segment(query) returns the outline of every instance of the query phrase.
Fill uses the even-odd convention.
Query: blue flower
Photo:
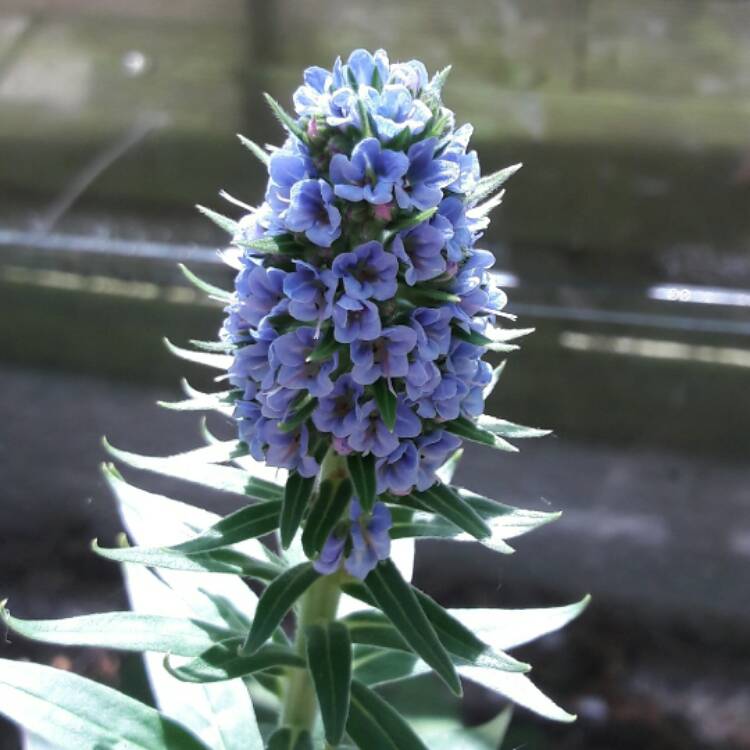
[[[308,442],[309,438],[307,429],[304,425],[292,431],[283,431],[279,429],[277,420],[264,420],[260,433],[261,438],[265,444],[264,456],[267,463],[272,466],[294,470],[304,477],[311,477],[316,475],[319,469],[319,465],[313,457],[308,455]]]
[[[457,262],[463,260],[464,254],[472,245],[475,239],[471,224],[466,216],[464,203],[456,197],[449,197],[440,202],[437,213],[431,223],[443,232],[445,240],[446,253],[448,260]]]
[[[333,189],[325,180],[306,179],[295,183],[291,188],[289,206],[285,213],[284,220],[286,227],[293,232],[303,232],[311,242],[322,247],[329,247],[341,235],[341,215],[339,211],[333,204]]]
[[[335,531],[327,539],[317,559],[313,562],[313,566],[316,571],[323,575],[328,575],[336,572],[340,569],[343,558],[345,546],[348,538],[348,534],[337,536]]]
[[[353,379],[362,385],[368,385],[373,383],[380,377],[390,378],[397,377],[404,377],[408,371],[408,353],[416,346],[416,333],[410,327],[398,325],[384,329],[381,336],[373,341],[354,341],[351,346],[351,358],[354,365],[352,372]]]
[[[451,341],[450,321],[452,316],[450,311],[447,307],[432,308],[418,307],[411,312],[411,324],[417,335],[417,345],[420,356],[426,360],[431,361],[448,352]]]
[[[392,524],[390,510],[381,502],[376,502],[370,515],[364,514],[357,498],[353,498],[349,510],[350,523],[348,529],[343,526],[332,533],[326,541],[320,554],[313,564],[315,570],[324,575],[333,573],[340,569],[343,560],[347,573],[363,581],[379,561],[387,559],[390,554],[390,539],[389,530]],[[344,560],[348,541],[350,549],[348,554]]]
[[[377,138],[367,138],[355,146],[350,159],[340,153],[333,156],[330,165],[330,176],[334,186],[334,192],[338,196],[352,202],[366,201],[378,205],[387,203],[392,200],[394,186],[399,183],[409,166],[409,160],[404,153],[383,149]]]
[[[422,359],[417,349],[409,354],[409,368],[405,380],[406,392],[410,400],[415,402],[424,397],[432,393],[437,387],[441,381],[441,373],[434,361]]]
[[[419,458],[418,476],[416,486],[420,492],[430,488],[436,482],[436,472],[445,462],[461,445],[461,439],[444,430],[438,429],[430,433],[420,436],[416,442]]]
[[[344,564],[348,573],[353,576],[362,580],[373,570],[379,561],[387,559],[390,554],[390,539],[389,530],[392,524],[392,519],[389,509],[381,502],[376,502],[369,518],[364,516],[359,502],[356,498],[352,500],[350,508],[352,549]]]
[[[426,221],[405,232],[399,233],[392,241],[392,251],[399,259],[405,263],[407,269],[404,275],[405,280],[408,285],[412,286],[421,281],[425,281],[441,275],[446,269],[446,261],[441,252],[445,241],[444,234]]]
[[[382,329],[378,309],[371,301],[354,299],[344,294],[336,303],[333,309],[334,339],[340,343],[351,343],[357,341],[371,341],[379,337]]]
[[[351,252],[338,255],[333,262],[332,269],[335,275],[342,280],[346,294],[351,298],[361,300],[372,298],[382,301],[393,298],[397,288],[398,261],[393,254],[385,251],[378,241],[371,241],[360,245]]]
[[[380,413],[374,401],[370,400],[360,408],[360,418],[347,440],[348,446],[364,455],[371,453],[378,457],[383,457],[388,455],[399,446],[399,440],[396,434],[388,429],[383,421]]]
[[[270,207],[279,214],[283,213],[288,207],[292,188],[297,182],[318,176],[311,160],[302,146],[297,146],[296,139],[271,154],[269,162],[269,180],[266,192],[266,200]]]
[[[415,98],[406,86],[399,84],[386,84],[381,91],[369,88],[359,92],[363,101],[374,122],[378,136],[384,142],[390,141],[405,129],[414,135],[421,133],[432,116],[432,112],[426,104],[420,100]]]
[[[362,85],[373,86],[376,71],[381,82],[385,82],[389,76],[389,62],[387,54],[383,49],[377,50],[374,55],[363,49],[358,49],[351,52],[344,70],[344,74],[347,79],[346,84],[353,84],[357,87]]]
[[[376,481],[378,494],[385,492],[390,492],[396,495],[405,495],[412,491],[418,478],[418,454],[414,443],[410,440],[404,440],[388,457],[377,459],[376,464]]]
[[[330,394],[320,399],[313,415],[313,422],[318,430],[322,432],[332,433],[336,438],[346,438],[356,429],[362,418],[362,412],[359,403],[364,391],[363,387],[355,382],[349,374],[344,374],[337,379]]]
[[[390,66],[390,74],[388,79],[388,83],[399,84],[406,87],[413,96],[418,96],[421,91],[428,83],[428,74],[425,66],[421,61],[415,60],[402,63],[396,63]]]
[[[247,378],[251,378],[260,384],[263,389],[273,386],[275,368],[277,363],[271,351],[271,346],[277,335],[276,331],[269,326],[265,326],[256,332],[252,343],[243,346],[236,350],[232,363],[229,369],[229,377],[232,384],[243,388]]]
[[[310,362],[306,360],[317,344],[314,328],[301,327],[274,340],[270,352],[279,365],[276,378],[279,385],[293,389],[306,389],[315,397],[327,396],[333,389],[331,373],[337,368],[339,354],[335,353],[326,360]]]
[[[235,305],[237,313],[253,327],[258,327],[266,316],[278,314],[286,310],[287,302],[283,288],[286,272],[276,268],[266,268],[260,265],[252,265],[244,267],[237,276],[235,284],[239,302]]]
[[[335,290],[338,282],[334,274],[329,270],[324,269],[320,270],[311,264],[301,260],[294,260],[296,270],[287,274],[283,283],[283,292],[289,298],[288,309],[291,316],[300,321],[321,321],[330,317],[332,313]]]
[[[467,124],[457,129],[452,135],[441,155],[442,159],[452,162],[458,167],[457,175],[454,181],[445,186],[447,190],[469,196],[475,189],[479,179],[480,169],[476,151],[465,152],[474,129],[471,125]]]
[[[442,189],[456,180],[459,176],[459,167],[455,162],[434,156],[438,145],[438,139],[433,137],[414,143],[407,152],[410,164],[402,185],[395,185],[396,202],[403,211],[413,207],[421,211],[437,206],[443,197]]]
[[[443,373],[440,382],[434,390],[428,395],[423,396],[418,402],[418,414],[423,417],[447,421],[456,419],[460,414],[460,406],[462,398],[467,394],[469,389],[465,382],[452,373]]]

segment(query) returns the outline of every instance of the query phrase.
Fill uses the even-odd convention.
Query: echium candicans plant
[[[513,551],[507,541],[554,519],[555,514],[513,508],[451,484],[464,440],[502,451],[516,450],[508,440],[540,436],[546,433],[483,414],[485,401],[501,374],[486,357],[511,352],[526,330],[513,328],[504,293],[494,284],[491,253],[476,246],[501,195],[500,188],[516,166],[481,178],[477,154],[469,148],[471,125],[456,127],[454,114],[440,101],[447,70],[430,78],[422,62],[390,63],[386,53],[358,50],[329,69],[309,68],[294,95],[294,116],[268,98],[288,137],[280,148],[264,148],[242,139],[269,172],[264,201],[237,220],[201,209],[231,235],[231,247],[221,255],[236,273],[234,289],[228,293],[183,270],[192,282],[226,307],[219,340],[171,350],[185,359],[219,370],[222,392],[206,394],[187,387],[188,398],[170,408],[218,411],[236,424],[237,440],[219,440],[204,429],[207,445],[177,456],[147,457],[107,447],[119,463],[242,496],[244,505],[225,517],[130,486],[112,465],[104,467],[130,539],[111,549],[94,544],[94,552],[122,564],[133,610],[51,621],[21,620],[1,610],[9,630],[40,641],[144,651],[156,709],[89,680],[44,666],[0,660],[0,711],[58,748],[208,748],[228,750],[357,747],[365,750],[497,747],[507,716],[475,731],[445,719],[409,721],[409,680],[431,671],[458,697],[463,677],[553,720],[573,719],[539,691],[525,674],[530,668],[506,651],[567,624],[586,604],[542,610],[446,609],[410,583],[415,538],[475,541],[501,554]],[[380,695],[379,687],[405,681],[398,710]]]

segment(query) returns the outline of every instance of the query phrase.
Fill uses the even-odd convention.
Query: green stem
[[[310,625],[330,622],[335,619],[341,592],[339,576],[334,574],[320,577],[307,591],[302,597],[298,615],[295,645],[297,652],[302,658],[306,658],[305,628]],[[312,731],[317,717],[317,700],[309,669],[292,669],[289,673],[281,720],[282,726],[289,726],[299,730]],[[326,479],[339,480],[346,476],[345,460],[330,450],[322,463],[319,481]]]

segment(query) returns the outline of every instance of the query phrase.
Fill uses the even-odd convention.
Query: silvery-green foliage
[[[575,718],[542,693],[528,677],[530,667],[507,652],[562,627],[580,614],[588,600],[550,610],[446,609],[411,583],[416,539],[475,542],[503,555],[513,552],[510,541],[556,519],[559,514],[519,509],[452,484],[464,440],[507,452],[517,451],[514,441],[548,434],[482,413],[484,400],[498,383],[505,362],[492,369],[485,356],[517,349],[513,341],[530,330],[504,327],[506,295],[493,284],[491,254],[475,246],[517,165],[482,178],[476,153],[468,148],[471,126],[458,127],[440,98],[448,69],[430,79],[421,62],[391,63],[384,52],[357,51],[331,69],[311,68],[294,96],[295,116],[267,98],[288,139],[279,150],[240,139],[270,173],[263,204],[235,221],[205,207],[203,213],[231,235],[231,247],[222,256],[237,272],[234,290],[221,290],[182,267],[187,279],[225,309],[226,318],[217,342],[193,341],[188,349],[166,342],[174,355],[220,373],[221,390],[204,394],[184,382],[185,400],[161,405],[173,410],[214,412],[236,425],[237,440],[218,440],[204,427],[205,446],[172,456],[143,456],[104,444],[115,463],[244,497],[227,517],[134,487],[112,463],[103,467],[126,532],[116,547],[93,542],[93,553],[121,565],[132,610],[51,620],[26,620],[0,603],[0,615],[9,631],[37,641],[142,652],[156,706],[149,706],[85,678],[45,666],[0,660],[0,712],[26,729],[27,748],[108,748],[245,750],[322,748],[487,750],[498,747],[507,730],[510,711],[471,731],[446,716],[410,718],[408,702],[396,708],[380,695],[381,687],[411,680],[432,671],[457,696],[468,679],[543,717],[564,722]]]

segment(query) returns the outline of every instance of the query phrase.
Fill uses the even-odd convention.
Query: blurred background
[[[538,330],[512,359],[487,411],[516,421],[555,429],[555,437],[523,445],[520,455],[499,455],[470,446],[457,480],[495,498],[530,508],[564,510],[562,520],[518,541],[516,556],[500,558],[473,545],[420,547],[416,581],[446,605],[521,607],[564,604],[591,592],[595,603],[568,631],[518,653],[535,664],[534,679],[580,721],[561,728],[518,710],[508,746],[564,750],[736,750],[750,747],[750,471],[750,4],[742,0],[475,0],[450,2],[235,0],[0,0],[0,547],[0,590],[19,617],[65,616],[125,606],[118,570],[88,553],[92,536],[111,541],[119,526],[99,472],[103,433],[119,448],[168,454],[200,443],[197,417],[158,410],[156,399],[176,400],[182,373],[196,386],[207,385],[205,374],[168,356],[160,339],[211,338],[222,315],[186,286],[175,265],[181,260],[215,283],[232,283],[214,254],[225,238],[192,209],[195,202],[219,207],[220,187],[253,204],[263,196],[263,169],[235,138],[238,131],[262,143],[283,138],[261,100],[264,89],[287,105],[306,65],[323,65],[356,47],[387,47],[393,59],[422,58],[431,70],[454,64],[444,98],[462,122],[471,120],[484,172],[523,160],[486,238],[511,300],[509,309]],[[0,655],[41,660],[139,691],[138,662],[116,654],[39,648],[14,637]],[[129,473],[144,486],[228,512],[239,501]],[[491,717],[501,703],[475,690],[462,711],[469,724]],[[1,724],[1,750],[20,747],[12,726]]]

